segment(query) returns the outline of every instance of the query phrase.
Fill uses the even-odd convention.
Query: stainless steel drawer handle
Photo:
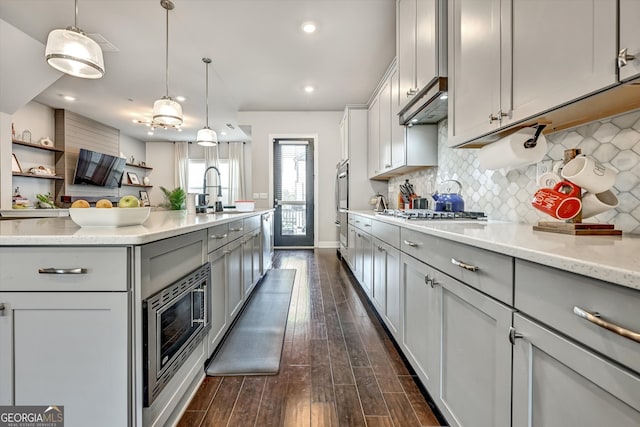
[[[403,243],[411,247],[415,247],[419,246],[418,243],[412,242],[413,241],[403,240]]]
[[[365,227],[371,227],[371,224],[364,224]]]
[[[632,340],[640,343],[640,333],[635,332],[610,322],[604,320],[600,318],[598,313],[591,313],[587,311],[576,306],[574,306],[573,310],[574,314],[595,324],[601,327],[611,331],[619,335]]]
[[[5,312],[5,305],[1,303],[0,304],[0,316],[4,316]]]
[[[380,251],[385,252],[385,249],[381,246],[377,245],[377,249]]]
[[[225,234],[217,235],[211,235],[210,238],[215,239],[223,239],[227,237],[227,236],[226,232]]]
[[[229,231],[234,232],[238,232],[243,231],[243,228],[232,228],[230,229],[229,230]]]
[[[85,268],[65,268],[67,269],[61,268],[40,268],[38,271],[39,274],[86,274],[89,270]]]
[[[459,267],[469,271],[475,272],[479,270],[478,266],[471,265],[457,260],[455,258],[451,258],[451,263]]]

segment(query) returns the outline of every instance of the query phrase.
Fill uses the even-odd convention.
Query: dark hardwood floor
[[[179,426],[296,426],[394,426],[399,427],[440,425],[386,333],[364,298],[354,287],[353,279],[337,258],[335,249],[277,251],[273,267],[297,269],[286,331],[280,373],[274,376],[212,377],[206,378],[180,421]]]

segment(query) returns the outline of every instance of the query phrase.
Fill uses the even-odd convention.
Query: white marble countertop
[[[21,246],[40,245],[44,246],[75,245],[139,245],[187,233],[204,229],[211,226],[261,214],[273,209],[266,209],[243,213],[189,214],[184,211],[152,211],[149,217],[142,225],[122,227],[81,227],[75,224],[69,217],[61,218],[43,218],[17,219],[0,221],[0,246]]]
[[[640,236],[631,234],[620,236],[573,236],[533,230],[531,225],[492,221],[469,221],[463,220],[439,221],[409,220],[376,214],[370,211],[352,211],[354,213],[421,232],[507,255],[632,288],[640,289]]]

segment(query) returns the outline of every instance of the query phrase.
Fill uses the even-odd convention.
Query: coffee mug
[[[597,194],[605,191],[611,188],[615,182],[617,173],[611,169],[606,167],[592,158],[582,155],[578,155],[563,166],[561,173],[562,177],[583,188],[588,192]]]
[[[560,181],[552,189],[548,188],[541,188],[536,192],[532,201],[532,206],[541,211],[557,219],[566,220],[575,217],[580,211],[582,207],[582,203],[578,197],[581,191],[580,187],[568,181]],[[569,187],[571,190],[568,194],[560,191],[563,187]]]
[[[585,193],[582,199],[582,218],[589,218],[614,208],[618,206],[619,202],[615,194],[609,190],[601,193]]]

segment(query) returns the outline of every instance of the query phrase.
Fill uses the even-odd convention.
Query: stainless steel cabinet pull
[[[364,224],[365,227],[371,227],[371,224]]]
[[[338,177],[339,178],[344,178],[348,175],[347,174],[346,172],[343,172],[339,174]]]
[[[515,340],[518,339],[523,338],[523,335],[519,333],[517,333],[515,328],[514,327],[510,327],[509,330],[509,340],[512,345],[515,345]]]
[[[227,236],[226,232],[225,234],[217,235],[211,235],[210,238],[215,239],[223,239],[227,237]]]
[[[436,288],[434,287],[440,284],[435,278],[434,278],[427,274],[425,277],[425,284],[426,284],[432,287],[430,288]]]
[[[231,252],[230,250],[226,250],[222,252],[224,255],[227,255],[231,253]]]
[[[386,250],[381,246],[377,245],[377,249],[380,251],[384,252]]]
[[[451,263],[459,267],[469,271],[475,272],[479,270],[478,266],[471,265],[457,260],[455,258],[451,258]]]
[[[618,67],[621,68],[627,65],[627,62],[635,59],[635,55],[632,55],[627,53],[628,49],[624,48],[619,51],[617,58]]]
[[[0,316],[4,316],[5,309],[5,305],[0,303]]]
[[[406,92],[406,96],[409,97],[414,96],[417,92],[418,94],[419,89],[417,88],[411,88]]]
[[[70,268],[66,269],[60,268],[40,268],[38,271],[39,274],[85,274],[89,271],[85,268]]]
[[[403,243],[411,247],[416,247],[419,245],[416,243],[411,241],[405,240],[403,240]]]
[[[576,315],[612,332],[624,337],[640,343],[640,333],[635,332],[605,320],[601,319],[599,313],[591,313],[574,305],[573,311]]]
[[[243,231],[243,228],[231,228],[233,229],[229,229],[229,231],[234,232],[238,232]]]
[[[384,168],[389,168],[393,165],[389,164],[386,164],[385,163]]]
[[[493,115],[493,113],[490,113],[489,116],[489,124],[491,124],[495,121],[501,121],[503,117],[505,117],[509,115],[508,113],[505,113],[500,110],[501,111],[498,111],[497,115]]]

